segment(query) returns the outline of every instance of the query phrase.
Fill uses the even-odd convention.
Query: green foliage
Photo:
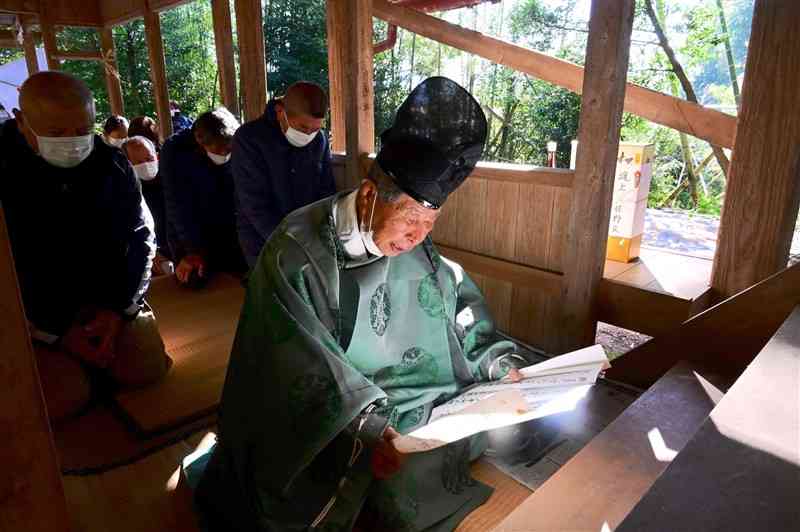
[[[0,48],[0,66],[10,62],[23,58],[24,54],[22,50],[17,48]]]
[[[268,73],[268,91],[274,95],[282,95],[293,82],[303,80],[314,82],[328,89],[328,74],[326,32],[326,17],[325,0],[266,0],[265,5],[264,28]]]

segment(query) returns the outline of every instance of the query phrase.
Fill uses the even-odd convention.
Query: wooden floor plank
[[[149,301],[155,312],[168,352],[174,360],[174,365],[161,383],[145,389],[124,392],[117,395],[116,401],[143,433],[154,433],[215,411],[220,399],[232,343],[244,295],[240,280],[220,273],[202,289],[193,291],[177,286],[172,278],[163,278],[155,282],[150,292]]]

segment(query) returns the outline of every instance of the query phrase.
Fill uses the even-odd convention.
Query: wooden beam
[[[445,257],[458,263],[466,270],[494,279],[511,283],[517,286],[534,289],[545,295],[555,295],[559,293],[563,278],[561,274],[499,259],[455,248],[437,244],[438,251]]]
[[[147,0],[142,0],[144,12],[144,21],[153,89],[159,126],[162,140],[168,138],[172,133],[172,125],[169,107],[169,98],[166,77],[166,69],[159,14],[149,8]]]
[[[53,56],[59,61],[70,60],[103,61],[103,56],[101,52],[92,50],[72,51],[57,50]]]
[[[786,265],[800,202],[800,100],[797,87],[800,82],[800,40],[781,38],[800,23],[800,2],[777,2],[758,0],[755,4],[751,35],[748,48],[746,73],[741,100],[740,123],[728,176],[724,207],[721,219],[714,268],[711,282],[714,289],[723,297],[731,295],[782,269]]]
[[[537,184],[556,187],[570,188],[573,186],[574,174],[572,170],[516,164],[479,161],[470,177],[481,178],[489,180],[525,184]]]
[[[228,0],[212,0],[211,4],[217,63],[219,73],[220,91],[223,105],[235,115],[239,115],[238,97],[236,87],[236,74],[234,56],[230,4]]]
[[[691,318],[682,325],[634,349],[614,360],[613,366],[607,373],[608,378],[647,388],[680,359],[703,361],[712,366],[737,374],[744,369],[800,301],[800,263],[785,270]]]
[[[4,214],[0,207],[0,293],[4,294],[1,305],[3,318],[0,322],[0,352],[3,358],[0,367],[0,431],[0,453],[2,457],[3,473],[0,477],[0,530],[37,532],[54,531],[67,532],[69,521],[58,462],[40,385],[39,378],[17,281]]]
[[[240,90],[243,103],[243,119],[248,122],[261,116],[265,111],[267,84],[266,75],[265,48],[262,19],[263,15],[260,0],[235,0],[235,6],[240,65]]]
[[[355,187],[364,176],[361,170],[361,157],[375,151],[374,137],[373,46],[372,0],[332,0],[343,4],[343,11],[347,16],[344,23],[336,29],[344,33],[346,45],[344,68],[346,142],[346,179],[349,187]]]
[[[584,69],[577,65],[455,25],[415,10],[395,5],[385,0],[373,0],[374,16],[429,38],[562,87],[579,94],[583,86]],[[736,117],[633,84],[628,82],[624,109],[656,123],[684,132],[722,147],[732,148],[736,130]]]
[[[104,60],[104,73],[111,112],[116,115],[124,115],[124,106],[123,95],[120,80],[120,76],[116,59],[116,53],[112,29],[110,28],[101,28],[99,31],[100,43]]]
[[[598,293],[603,271],[621,123],[628,65],[634,6],[634,0],[594,0],[592,3],[585,63],[587,67],[583,85],[578,137],[579,143],[574,179],[572,205],[566,231],[566,241],[563,264],[565,280],[562,284],[562,310],[561,353],[591,344],[595,341]]]
[[[344,76],[344,71],[346,62],[345,53],[347,46],[347,33],[346,29],[347,17],[345,2],[341,0],[327,0],[326,5],[327,28],[328,62],[330,117],[329,127],[332,139],[331,148],[333,152],[345,152],[346,146],[345,114],[346,98],[346,90]]]
[[[10,39],[0,38],[0,48],[16,49],[21,47],[20,43],[14,39]]]
[[[56,37],[55,29],[50,19],[49,10],[43,9],[40,15],[40,26],[42,34],[42,39],[44,47],[48,70],[60,70],[60,62],[56,56],[58,51]]]
[[[651,336],[659,336],[670,332],[689,318],[693,307],[693,301],[689,299],[683,299],[670,294],[651,291],[610,279],[601,279],[597,303],[597,317],[599,321],[639,332]]]
[[[573,184],[574,174],[573,170],[509,163],[479,161],[469,178],[478,178],[493,181],[526,184],[535,184],[563,188],[571,188]],[[376,153],[361,156],[363,170],[368,170],[371,163],[376,157]],[[343,156],[334,152],[333,160]]]
[[[36,49],[36,41],[30,25],[28,21],[31,16],[20,15],[21,26],[23,39],[23,47],[25,55],[26,64],[29,75],[36,74],[39,70],[38,59]]]

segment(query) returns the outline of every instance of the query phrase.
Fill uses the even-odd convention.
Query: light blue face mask
[[[69,137],[50,137],[40,136],[34,132],[38,145],[39,155],[51,165],[62,168],[71,168],[77,166],[87,158],[88,158],[92,151],[94,146],[94,134]]]
[[[286,121],[287,129],[285,133],[287,140],[292,146],[300,148],[305,146],[312,142],[318,133],[318,130],[310,134],[307,134],[292,127],[288,121],[288,117],[285,117]]]

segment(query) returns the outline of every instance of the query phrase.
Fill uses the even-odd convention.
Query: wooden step
[[[606,373],[607,378],[644,388],[649,387],[680,360],[701,361],[709,367],[724,368],[735,378],[739,376],[785,320],[794,307],[800,303],[800,262],[727,299],[690,319],[680,326],[630,351],[614,361],[613,367]]]
[[[689,531],[723,530],[731,532],[744,531],[800,531],[800,395],[800,307],[797,307],[717,406],[692,439],[617,530],[621,532],[674,530]]]
[[[696,365],[681,362],[676,365],[568,462],[494,530],[506,532],[548,532],[556,530],[595,531],[614,529],[624,518],[668,465],[675,453],[681,449],[701,425],[722,395],[727,382]]]

